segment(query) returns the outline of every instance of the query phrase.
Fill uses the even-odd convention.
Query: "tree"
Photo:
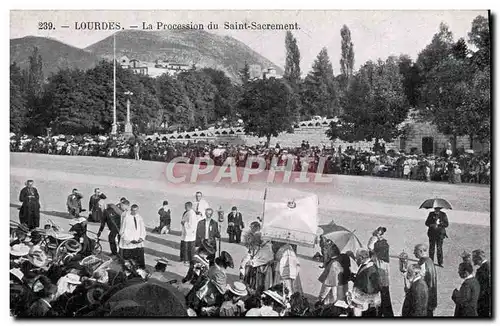
[[[347,107],[344,114],[340,116],[338,123],[332,123],[326,134],[333,140],[338,138],[352,142],[365,140],[371,142],[374,138],[376,145],[381,138],[388,143],[400,134],[399,124],[405,120],[409,110],[397,61],[395,57],[390,57],[384,62],[380,60],[376,63],[370,61],[364,64],[353,78],[352,83],[347,93]]]
[[[289,81],[290,85],[298,85],[300,81],[301,76],[300,65],[300,52],[297,43],[296,39],[291,32],[292,31],[287,31],[285,40],[286,56],[285,69],[284,78]]]
[[[478,65],[480,69],[483,69],[490,66],[490,56],[491,38],[488,19],[482,16],[477,16],[472,23],[471,30],[468,34],[468,43],[476,47],[477,51],[473,55],[473,60],[477,66]]]
[[[189,99],[182,83],[167,74],[164,74],[156,79],[158,97],[161,106],[162,116],[166,117],[165,121],[174,124],[180,124],[188,128],[195,126],[194,112],[192,109],[193,106]]]
[[[211,82],[215,87],[217,89],[214,101],[215,101],[215,116],[217,120],[224,118],[226,118],[230,121],[234,121],[237,120],[235,107],[236,108],[237,99],[239,95],[238,88],[233,85],[230,79],[223,71],[210,68],[205,68],[201,70],[211,79]]]
[[[10,131],[16,133],[22,132],[26,128],[27,122],[28,116],[27,118],[28,111],[26,105],[26,100],[22,90],[24,83],[24,77],[19,67],[15,62],[10,65]]]
[[[410,106],[415,107],[419,96],[419,89],[421,85],[421,80],[420,71],[418,67],[412,60],[408,55],[400,55],[399,60],[398,58],[399,71],[403,78],[403,84],[404,90]]]
[[[40,53],[37,47],[34,47],[31,55],[29,58],[29,65],[27,70],[24,89],[26,98],[26,104],[28,111],[27,115],[31,118],[26,129],[31,133],[40,133],[39,126],[40,128],[40,122],[35,118],[43,117],[44,113],[43,108],[39,105],[43,94],[44,81],[43,66],[43,61]]]
[[[348,81],[352,77],[353,73],[354,65],[354,51],[353,44],[351,40],[351,33],[349,29],[345,24],[340,30],[341,38],[341,54],[340,65],[341,73],[345,82],[344,87],[347,87]]]
[[[244,86],[248,81],[249,83],[250,77],[250,70],[249,66],[247,62],[246,61],[244,66],[240,71],[240,77]]]
[[[301,116],[308,118],[317,115],[332,117],[338,113],[339,106],[338,99],[338,90],[339,88],[333,74],[333,69],[327,53],[327,49],[323,48],[318,55],[313,65],[312,70],[306,77],[302,86],[302,109]]]
[[[266,146],[268,147],[272,136],[278,136],[279,132],[289,131],[296,121],[294,112],[295,110],[293,91],[289,85],[281,80],[273,78],[260,80],[250,82],[244,90],[242,97],[239,103],[239,110],[242,118],[245,122],[245,132],[252,135],[260,137],[267,137]]]
[[[441,23],[439,27],[439,31],[433,37],[431,43],[424,48],[419,54],[416,62],[419,68],[422,72],[423,77],[426,78],[426,76],[433,68],[437,66],[451,54],[451,50],[454,44],[453,41],[453,36],[449,28],[445,23]]]

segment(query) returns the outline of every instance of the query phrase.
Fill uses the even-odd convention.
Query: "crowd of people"
[[[229,214],[227,232],[232,242],[244,244],[246,253],[238,267],[230,253],[220,249],[222,215],[213,220],[213,210],[200,192],[196,193],[194,200],[185,203],[185,210],[182,216],[179,259],[188,270],[181,282],[189,288],[187,294],[181,297],[170,284],[174,282],[167,274],[169,262],[160,256],[152,271],[145,264],[146,229],[137,204],[132,204],[124,197],[115,204],[102,205],[106,196],[97,188],[90,198],[89,205],[94,221],[100,222],[98,239],[105,227],[109,229],[110,254],[98,256],[95,252],[95,241],[89,238],[87,227],[88,220],[80,215],[82,195],[75,188],[68,198],[68,215],[72,217],[72,226],[67,235],[55,224],[39,225],[39,193],[32,180],[28,180],[20,195],[21,207],[19,214],[20,223],[11,222],[10,254],[10,306],[12,315],[17,317],[140,316],[298,316],[394,317],[390,293],[390,247],[385,237],[386,227],[377,228],[365,247],[360,247],[354,252],[341,250],[336,243],[323,234],[318,236],[319,253],[313,257],[322,263],[318,279],[322,287],[313,302],[304,294],[300,278],[301,270],[296,245],[284,242],[264,240],[262,236],[262,220],[258,218],[245,228],[241,212],[234,206]],[[437,206],[424,223],[428,227],[429,244],[417,244],[413,250],[418,263],[408,265],[408,257],[400,257],[400,269],[405,278],[404,298],[401,317],[432,317],[438,304],[438,283],[436,265],[443,268],[442,246],[448,224],[446,214]],[[454,317],[491,317],[491,284],[490,265],[484,250],[478,249],[462,255],[463,261],[458,267],[458,275],[464,282],[450,295],[456,306]],[[158,211],[160,224],[154,231],[160,233],[170,233],[171,217],[167,200]],[[236,267],[239,271],[239,280],[229,282],[227,271]],[[437,245],[438,264],[434,264],[434,249]]]
[[[368,175],[426,181],[446,181],[452,183],[490,183],[490,154],[479,154],[462,149],[453,154],[449,148],[442,151],[441,155],[429,155],[409,153],[402,153],[392,150],[386,150],[382,145],[369,151],[348,147],[344,149],[311,146],[305,140],[298,148],[283,148],[278,144],[274,147],[234,145],[229,144],[219,145],[205,142],[173,143],[167,140],[158,138],[145,140],[139,137],[127,140],[113,137],[101,136],[75,136],[31,137],[12,135],[9,149],[13,152],[31,152],[58,155],[72,155],[113,157],[168,162],[177,157],[188,157],[191,164],[199,157],[211,158],[215,165],[222,165],[228,157],[232,157],[237,167],[245,167],[248,159],[254,157],[263,158],[266,162],[266,169],[270,169],[274,156],[278,166],[285,166],[290,160],[293,171],[304,171],[315,172],[322,168],[324,174]],[[323,167],[319,166],[322,158],[326,161]]]

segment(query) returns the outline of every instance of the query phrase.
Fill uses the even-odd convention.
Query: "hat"
[[[285,306],[285,300],[282,296],[275,292],[270,290],[267,290],[263,292],[263,293],[271,298],[278,303],[283,306]]]
[[[65,277],[68,283],[72,284],[76,284],[77,285],[81,284],[80,277],[79,275],[71,273],[70,273],[65,276]]]
[[[78,217],[75,221],[73,225],[79,224],[82,223],[86,223],[87,221],[88,220],[84,217]]]
[[[106,292],[104,288],[97,286],[90,288],[87,292],[86,296],[88,301],[91,305],[98,303],[102,297],[105,293]]]
[[[215,246],[212,245],[208,239],[203,239],[201,243],[201,247],[199,247],[208,253],[208,255],[210,255],[215,254],[216,250]]]
[[[45,254],[42,250],[36,249],[38,250],[34,250],[28,254],[28,259],[31,264],[38,268],[44,267],[47,263],[47,258]]]
[[[168,265],[168,260],[165,258],[160,258],[156,259],[156,261],[159,265],[160,264]]]
[[[65,246],[68,252],[78,252],[82,250],[82,246],[79,242],[74,239],[69,239],[65,244]]]
[[[382,233],[383,234],[388,230],[384,227],[381,226],[376,229],[376,230]]]
[[[12,245],[10,252],[11,255],[19,257],[26,256],[30,252],[30,248],[27,245],[23,244],[17,244],[13,246]]]
[[[237,207],[235,206],[233,206],[231,210],[233,211],[237,210]]]
[[[17,277],[21,282],[24,276],[24,273],[18,268],[14,268],[10,270],[10,273],[16,277]]]
[[[226,266],[230,268],[234,268],[234,264],[232,256],[227,252],[226,251],[222,251],[220,256],[221,262],[225,264]]]
[[[232,284],[234,285],[228,285],[228,290],[234,294],[238,296],[243,297],[248,295],[248,292],[244,283],[237,281],[236,281]]]

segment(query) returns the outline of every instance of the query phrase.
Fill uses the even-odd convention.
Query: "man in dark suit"
[[[486,256],[483,250],[478,249],[472,252],[472,260],[475,265],[480,267],[476,270],[475,277],[478,282],[479,282],[480,288],[477,311],[479,317],[491,317],[491,285],[490,262],[486,260]]]
[[[359,266],[358,271],[354,277],[353,287],[354,291],[362,294],[362,297],[368,298],[366,297],[374,298],[365,302],[368,304],[368,309],[362,312],[362,316],[376,317],[380,308],[380,277],[377,268],[373,263],[370,258],[368,250],[360,248],[356,254],[356,261]]]
[[[40,213],[39,193],[35,187],[33,187],[34,181],[32,180],[27,180],[26,185],[21,191],[19,197],[19,201],[23,203],[20,208],[19,215],[20,223],[27,225],[30,230],[34,229],[39,227]]]
[[[449,224],[448,219],[446,213],[442,212],[440,207],[436,207],[434,211],[429,213],[428,217],[425,224],[428,228],[427,234],[429,239],[429,256],[433,262],[435,249],[437,246],[437,255],[438,265],[443,268],[443,253],[442,248],[444,239],[447,237],[446,230]]]
[[[231,213],[228,214],[228,225],[227,232],[229,236],[229,241],[230,243],[234,243],[234,242],[239,244],[241,241],[241,237],[242,229],[244,228],[244,224],[242,218],[242,214],[238,211],[236,206],[235,205],[232,209]]]
[[[77,191],[79,190],[75,188],[76,189],[73,189],[71,194],[67,196],[67,209],[70,216],[70,218],[77,218],[81,215],[79,215],[82,211],[82,207],[81,200],[83,197],[83,195]]]
[[[410,283],[410,287],[407,289],[405,281],[405,292],[406,293],[402,309],[402,317],[427,317],[428,294],[429,296],[427,285],[421,274],[422,273],[421,266],[417,264],[413,264],[408,267],[406,278]]]
[[[103,207],[100,201],[106,199],[107,197],[102,193],[101,192],[99,188],[96,188],[94,194],[90,197],[89,204],[89,221],[100,222],[102,218],[103,212]]]
[[[458,270],[459,276],[465,281],[461,284],[460,290],[456,289],[453,291],[452,298],[456,305],[454,317],[473,317],[478,316],[477,309],[478,300],[480,291],[480,284],[473,275],[473,269],[472,264],[464,262],[465,263],[460,263]]]
[[[117,255],[118,251],[117,248],[120,237],[119,234],[121,222],[121,216],[124,211],[121,206],[122,204],[127,202],[126,198],[122,198],[118,204],[108,204],[106,209],[104,211],[101,221],[100,227],[98,231],[97,236],[99,238],[105,226],[107,225],[109,232],[108,239],[112,256]]]
[[[427,316],[431,317],[433,316],[433,312],[437,306],[437,274],[435,266],[432,260],[428,256],[428,248],[426,244],[419,244],[415,246],[414,253],[415,257],[419,260],[418,264],[420,265],[422,270],[422,274],[427,285],[429,294],[428,299]]]
[[[217,247],[216,239],[220,238],[220,233],[218,223],[214,220],[212,218],[213,213],[213,209],[207,208],[205,211],[205,219],[199,221],[197,225],[195,243],[195,247],[200,247],[203,240],[207,239],[212,247],[218,248]]]

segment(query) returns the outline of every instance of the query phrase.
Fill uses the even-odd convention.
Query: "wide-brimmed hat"
[[[102,287],[95,286],[95,287],[90,288],[87,292],[86,296],[88,301],[91,305],[98,303],[101,299],[104,294],[105,294],[106,290]]]
[[[244,297],[248,295],[248,292],[246,287],[244,283],[237,281],[235,281],[232,285],[228,285],[228,290],[237,296]]]
[[[65,246],[68,252],[78,252],[82,250],[82,246],[79,242],[74,239],[69,239],[65,244]]]
[[[211,242],[207,239],[203,239],[205,240],[202,240],[200,248],[207,252],[209,256],[210,255],[215,254],[216,250],[215,246],[213,246]]]
[[[76,274],[72,273],[68,273],[65,277],[67,282],[71,284],[73,284],[78,285],[82,283],[80,280],[80,276]]]
[[[234,264],[232,256],[227,252],[226,251],[222,251],[220,256],[221,262],[225,264],[226,266],[230,268],[234,268]]]
[[[31,250],[28,255],[28,259],[30,263],[34,265],[35,267],[40,268],[46,266],[48,261],[46,256],[44,252],[40,249],[35,249],[37,250]]]
[[[270,290],[267,290],[262,293],[268,296],[278,303],[283,306],[287,306],[286,305],[284,297],[279,294],[275,292]]]
[[[23,244],[17,244],[13,246],[12,246],[10,250],[10,254],[17,257],[20,257],[28,255],[30,251],[30,249],[27,245]]]
[[[169,263],[167,259],[165,258],[160,258],[156,259],[156,262],[159,264],[168,265]]]

